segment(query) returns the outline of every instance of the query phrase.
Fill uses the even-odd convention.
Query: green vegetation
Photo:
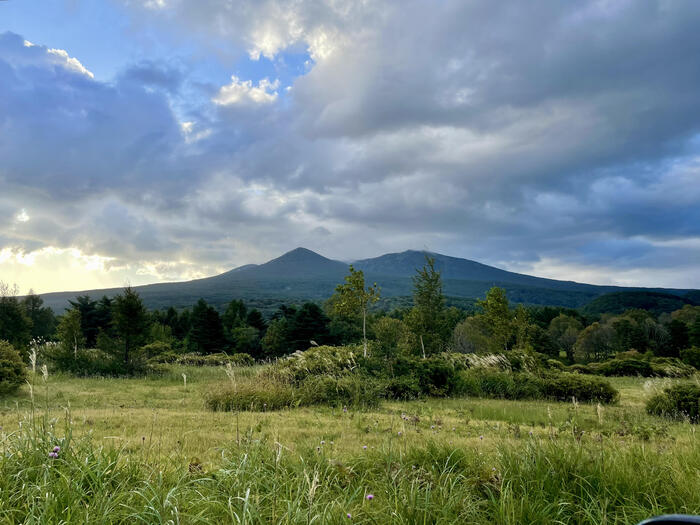
[[[700,454],[695,431],[699,418],[700,307],[689,304],[661,313],[637,308],[598,314],[558,307],[511,306],[506,290],[494,287],[466,309],[447,304],[440,265],[429,256],[413,278],[413,299],[388,312],[369,308],[380,298],[377,286],[366,288],[364,272],[353,268],[326,303],[283,304],[268,316],[237,298],[218,308],[202,299],[191,309],[148,310],[140,294],[128,287],[114,298],[79,296],[58,319],[34,296],[29,300],[0,293],[0,343],[0,492],[0,522],[329,523],[531,523],[627,523],[665,512],[700,512]],[[294,264],[302,272],[305,258],[303,252]],[[331,263],[328,276],[339,267]]]
[[[700,423],[700,386],[692,384],[673,385],[662,392],[649,399],[646,406],[649,413],[675,419],[688,420],[692,423]]]
[[[209,412],[203,405],[203,394],[228,376],[221,367],[196,368],[171,365],[165,374],[135,378],[91,379],[60,375],[32,376],[33,398],[27,389],[0,404],[0,424],[3,428],[0,461],[0,521],[10,523],[41,522],[95,523],[154,522],[205,523],[412,523],[425,521],[431,523],[633,523],[664,512],[700,513],[700,446],[689,422],[668,420],[645,414],[644,401],[670,380],[615,379],[622,396],[618,405],[455,398],[382,403],[379,407],[362,409],[318,406],[236,413]],[[265,368],[234,368],[233,374],[240,386],[258,381]],[[57,457],[48,457],[58,447]]]

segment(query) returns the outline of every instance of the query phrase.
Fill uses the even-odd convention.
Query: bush
[[[323,404],[334,406],[376,407],[385,392],[382,385],[379,381],[360,374],[349,374],[338,378],[327,376],[310,376],[303,382],[299,393],[301,406]]]
[[[160,341],[156,341],[141,347],[141,352],[144,357],[149,360],[157,357],[164,354],[173,354],[171,345],[167,343]],[[163,362],[169,362],[167,361],[160,361]]]
[[[277,410],[299,405],[297,391],[291,385],[278,381],[257,377],[252,381],[233,384],[229,382],[222,384],[205,394],[205,405],[212,411],[225,411],[248,410],[254,411],[271,410]]]
[[[0,340],[0,395],[12,393],[16,391],[26,380],[26,370],[25,365],[19,352],[8,342],[4,340]]]
[[[585,374],[594,374],[593,370],[587,365],[579,364],[575,364],[568,367],[567,368],[568,371],[572,373]]]
[[[655,374],[651,364],[647,361],[630,358],[624,359],[614,359],[600,363],[599,373],[606,376],[636,376],[649,377]]]
[[[80,349],[76,351],[68,349],[61,345],[57,345],[46,351],[45,356],[53,369],[83,377],[88,376],[114,376],[139,372],[143,372],[145,368],[140,360],[135,360],[130,363],[128,369],[122,360],[115,359],[108,353],[100,349]]]
[[[680,354],[682,362],[683,362],[695,368],[700,370],[700,348],[696,347],[693,347],[688,349],[682,350]]]
[[[255,360],[248,354],[244,353],[229,354],[219,353],[204,355],[197,353],[187,353],[177,358],[176,363],[181,365],[192,366],[223,366],[229,363],[233,366],[251,366],[255,364]]]
[[[609,383],[602,379],[594,377],[585,377],[579,374],[567,373],[561,373],[545,376],[542,381],[544,397],[561,401],[569,401],[573,398],[579,401],[598,401],[602,403],[613,403],[617,401],[619,397],[619,392]]]
[[[675,377],[679,378],[692,376],[696,372],[695,368],[687,364],[675,357],[654,357],[650,362],[655,376],[662,377]]]
[[[309,376],[324,375],[338,377],[351,371],[358,367],[358,359],[362,359],[362,348],[352,346],[320,346],[311,348],[305,351],[298,351],[286,358],[281,359],[269,370],[268,374],[287,378],[293,382],[299,384]]]
[[[682,384],[666,388],[663,393],[656,394],[647,401],[646,409],[649,414],[665,417],[671,419],[683,420],[687,419],[693,423],[700,423],[700,386],[692,384]]]
[[[547,368],[561,371],[565,370],[566,366],[560,361],[556,359],[547,359],[546,364]]]

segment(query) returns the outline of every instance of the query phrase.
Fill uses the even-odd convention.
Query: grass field
[[[324,407],[300,408],[275,412],[211,413],[204,408],[203,392],[228,379],[222,368],[172,367],[166,375],[135,379],[84,379],[58,375],[34,378],[33,394],[27,385],[16,396],[0,400],[1,449],[0,478],[0,522],[15,523],[275,523],[632,523],[654,514],[670,512],[700,513],[700,445],[694,424],[665,421],[644,413],[644,399],[670,380],[612,379],[622,396],[618,406],[547,402],[470,399],[434,399],[410,402],[387,402],[369,411]],[[254,381],[255,368],[236,369],[237,381]],[[59,458],[48,458],[49,450],[60,445]]]

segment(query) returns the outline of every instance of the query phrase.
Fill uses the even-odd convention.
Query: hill
[[[348,263],[327,258],[305,248],[298,248],[262,264],[248,264],[215,276],[186,282],[162,283],[135,287],[149,308],[190,307],[200,298],[221,309],[234,298],[243,300],[251,307],[270,313],[283,303],[326,300],[348,272]],[[640,290],[667,293],[677,298],[690,290],[631,289],[609,286],[601,286],[542,278],[511,272],[469,260],[434,253],[430,253],[443,276],[444,292],[452,304],[468,304],[468,300],[483,296],[492,285],[506,288],[510,300],[517,303],[579,307],[606,293],[627,290]],[[410,302],[413,275],[425,262],[426,252],[409,250],[356,261],[352,265],[364,271],[367,282],[378,282],[383,297],[390,300],[381,303],[388,306]],[[113,296],[120,292],[119,288],[51,293],[42,295],[46,304],[60,314],[68,305],[68,300],[87,294],[96,299],[104,295]]]
[[[598,316],[604,313],[619,314],[630,309],[641,309],[646,310],[655,315],[663,313],[669,313],[681,308],[686,304],[696,304],[686,296],[682,296],[666,293],[650,291],[622,291],[605,294],[595,299],[583,308],[583,312],[590,316]]]

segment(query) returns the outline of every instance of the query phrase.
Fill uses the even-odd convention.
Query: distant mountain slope
[[[270,313],[283,303],[326,300],[347,273],[349,264],[327,258],[305,248],[298,248],[263,264],[247,264],[216,276],[186,282],[164,283],[134,287],[149,308],[190,307],[200,298],[221,309],[234,298],[246,301],[249,305]],[[510,300],[521,303],[581,307],[604,293],[634,289],[606,286],[600,286],[541,278],[510,272],[469,260],[437,254],[428,254],[435,259],[437,268],[442,272],[445,294],[459,302],[469,298],[483,297],[491,286],[500,286],[506,289]],[[425,252],[407,251],[356,261],[352,265],[364,271],[367,282],[378,282],[383,297],[409,298],[412,292],[412,276],[425,262]],[[94,298],[117,295],[121,288],[42,294],[46,304],[59,313],[64,311],[70,299],[87,294]],[[680,295],[690,290],[648,290]]]
[[[684,296],[652,291],[619,291],[602,295],[596,298],[584,307],[583,310],[587,315],[599,315],[603,313],[619,314],[630,309],[644,309],[656,315],[663,313],[668,313],[681,308],[686,304],[694,304],[693,301]]]

